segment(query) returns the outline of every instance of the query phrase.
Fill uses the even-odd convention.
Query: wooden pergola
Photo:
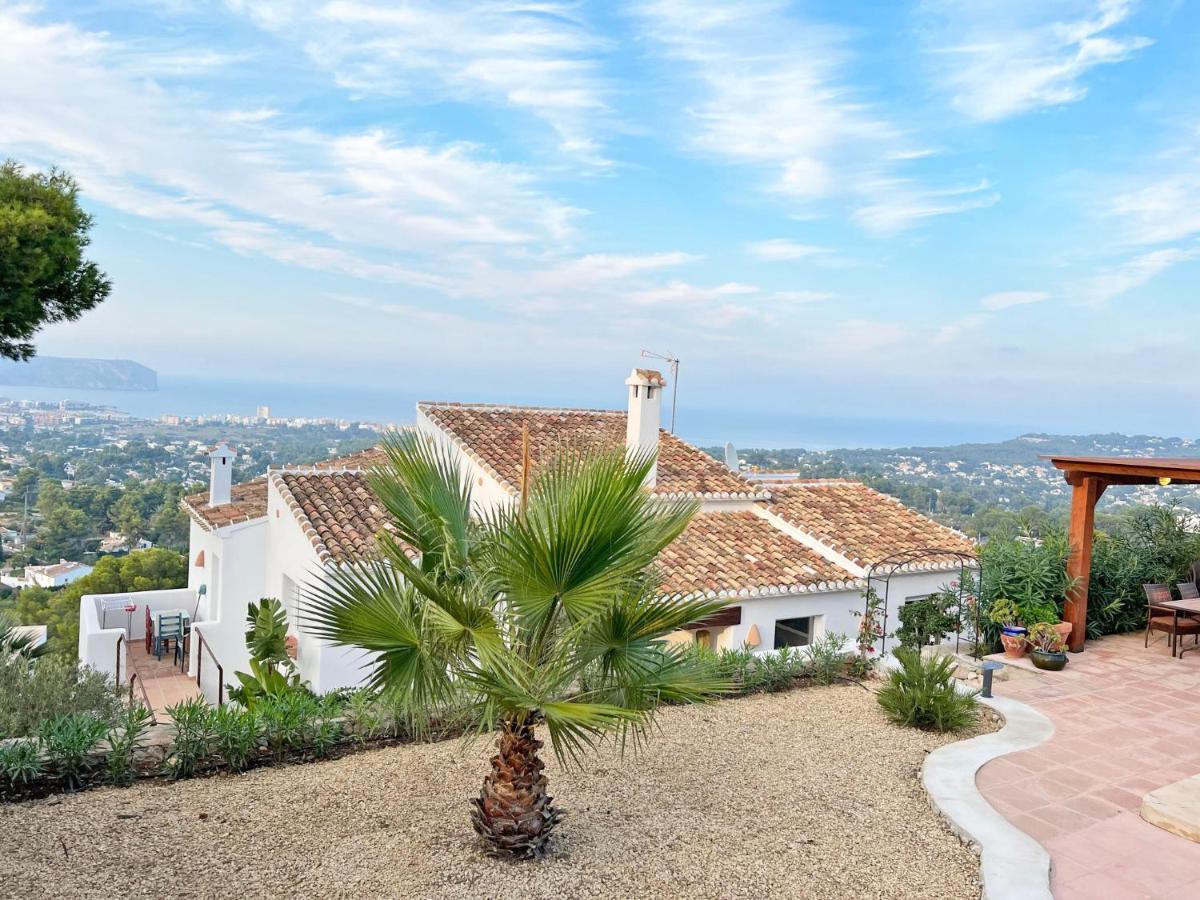
[[[1073,624],[1068,646],[1072,652],[1081,652],[1084,646],[1096,503],[1109,485],[1143,485],[1200,484],[1200,459],[1109,457],[1043,456],[1063,472],[1065,479],[1073,487],[1070,520],[1069,537],[1071,552],[1068,563],[1068,575],[1075,580],[1064,606],[1064,620]]]

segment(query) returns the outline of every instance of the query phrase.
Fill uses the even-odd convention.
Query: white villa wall
[[[280,598],[288,612],[289,630],[297,636],[297,664],[302,678],[318,693],[359,685],[365,678],[371,655],[363,651],[333,646],[309,633],[303,623],[298,592],[322,578],[322,567],[313,545],[272,481],[268,486],[267,507],[267,550],[265,555],[266,579],[263,595]]]
[[[424,412],[418,409],[416,423],[418,434],[428,439],[432,439],[436,445],[451,449],[470,485],[473,504],[477,510],[488,510],[515,503],[515,498],[504,489],[496,479],[466,453],[439,427],[428,419]]]
[[[266,572],[268,530],[265,520],[259,519],[210,531],[193,524],[189,554],[189,586],[207,584],[207,593],[200,605],[200,612],[192,628],[202,636],[230,680],[235,669],[246,669],[249,659],[245,644],[246,616],[248,603],[262,598]],[[194,564],[201,548],[205,552],[204,568],[199,570]],[[190,653],[189,670],[194,675],[199,652]],[[211,658],[205,653],[205,664],[211,663]],[[194,647],[198,649],[199,641],[196,637]]]
[[[770,652],[773,648],[775,620],[816,616],[813,631],[814,640],[828,633],[845,634],[853,644],[859,625],[859,619],[854,613],[863,611],[864,603],[860,589],[736,599],[730,599],[730,605],[740,605],[742,612],[740,625],[727,627],[718,637],[718,645],[736,649],[743,646],[752,626],[757,625],[760,641],[757,652]],[[911,573],[894,576],[891,581],[886,629],[889,635],[900,626],[898,612],[905,600],[929,595],[958,577],[957,571]],[[896,644],[889,637],[887,652]]]

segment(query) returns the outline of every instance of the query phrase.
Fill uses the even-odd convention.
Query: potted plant
[[[1065,643],[1054,624],[1043,622],[1032,626],[1026,638],[1030,649],[1030,658],[1036,668],[1051,671],[1060,671],[1066,666],[1068,659],[1064,651]]]
[[[1025,635],[1027,631],[1020,623],[1020,612],[1016,604],[1012,600],[1005,598],[997,598],[991,605],[988,615],[990,620],[1001,628],[1000,638],[1006,655],[1011,658],[1019,658],[1024,656],[1026,651]]]

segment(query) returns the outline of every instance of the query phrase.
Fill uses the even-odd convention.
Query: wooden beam
[[[713,627],[723,627],[741,624],[742,610],[740,606],[724,608],[700,621],[691,623],[684,626],[684,630],[694,630]]]
[[[1069,536],[1071,550],[1066,571],[1073,582],[1064,606],[1064,620],[1073,624],[1068,646],[1072,652],[1082,652],[1085,639],[1090,570],[1094,532],[1094,519],[1095,507],[1106,486],[1098,477],[1088,477],[1076,478],[1073,482]]]

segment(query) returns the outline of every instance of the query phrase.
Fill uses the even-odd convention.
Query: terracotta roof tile
[[[372,557],[375,553],[375,534],[390,527],[387,514],[367,485],[366,476],[360,472],[321,472],[305,473],[282,471],[271,474],[283,499],[294,512],[316,550],[321,562],[343,562]]]
[[[231,502],[213,507],[208,506],[209,492],[206,491],[184,497],[182,503],[193,519],[209,530],[256,519],[266,515],[267,484],[265,478],[258,478],[251,481],[231,486]]]
[[[381,447],[376,446],[342,456],[313,463],[310,468],[325,470],[341,469],[359,471],[368,469],[385,461],[386,455]],[[305,467],[296,466],[297,469]]]
[[[855,481],[818,481],[772,485],[772,501],[769,506],[770,511],[852,562],[865,568],[901,551],[931,548],[973,553],[976,548],[967,537],[903,505],[900,501]],[[950,555],[923,558],[920,563],[954,563],[958,558]]]
[[[788,593],[834,586],[853,581],[855,576],[849,571],[822,557],[752,511],[699,513],[692,521],[681,537],[659,555],[659,566],[666,590],[672,593],[758,594],[765,593]]]
[[[422,403],[417,406],[422,413],[459,443],[462,448],[500,481],[509,492],[515,494],[520,481],[522,430],[525,423],[529,423],[531,459],[534,465],[562,448],[580,449],[591,446],[616,448],[624,446],[627,414],[622,411],[556,409],[439,403]],[[672,434],[661,430],[655,493],[750,497],[767,496],[765,492],[732,472],[716,460]]]

